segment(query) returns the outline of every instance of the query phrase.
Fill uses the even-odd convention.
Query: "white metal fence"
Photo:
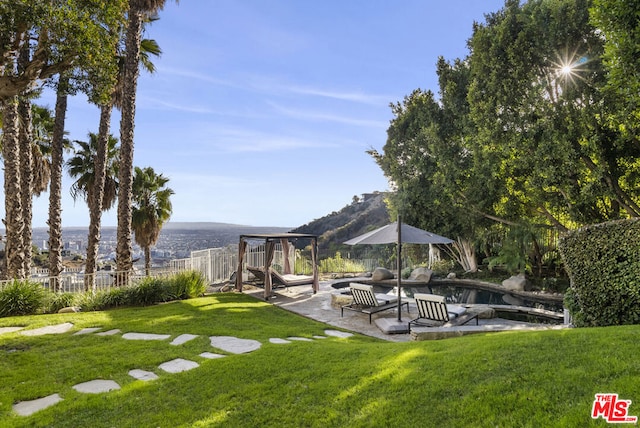
[[[231,280],[232,275],[236,272],[238,263],[237,258],[237,245],[227,247],[193,251],[190,258],[172,260],[169,265],[169,269],[177,271],[193,269],[203,273],[207,281],[211,284],[223,283]],[[319,263],[320,272],[331,273],[371,272],[380,265],[380,261],[376,259],[333,259],[329,262],[323,259]],[[285,263],[285,257],[289,258],[290,265],[296,274],[309,274],[312,270],[311,262],[306,259],[301,259],[297,251],[290,245],[289,254],[285,255],[280,244],[276,243],[272,267],[281,273]],[[259,267],[264,266],[265,254],[265,244],[247,248],[242,266],[254,266]],[[301,270],[302,260],[308,261],[304,271],[296,271],[295,267]],[[247,280],[250,275],[247,271],[243,270],[243,280]]]
[[[206,279],[210,284],[223,283],[231,280],[232,275],[236,272],[238,264],[238,253],[237,246],[230,246],[222,248],[215,248],[193,251],[190,258],[173,260],[169,262],[169,269],[177,271],[184,270],[195,270],[203,273]],[[261,244],[254,247],[248,247],[244,257],[243,266],[264,266],[265,258],[265,245]],[[281,246],[278,242],[275,246],[274,259],[273,257],[272,266],[284,266],[285,256]],[[296,254],[295,250],[291,245],[289,252],[288,257],[292,267],[295,266]],[[248,280],[248,273],[243,270],[243,278]]]
[[[48,276],[48,271],[44,270],[40,270],[29,278],[29,281],[42,284],[45,289],[57,292],[65,292],[106,291],[116,286],[121,287],[134,285],[143,278],[146,276],[137,272],[99,271],[92,275],[87,275],[81,272],[64,272],[58,277],[54,277]],[[178,272],[178,270],[164,269],[152,271],[149,276],[154,277],[165,277]],[[0,291],[4,288],[14,280],[4,280],[0,282]]]
[[[193,270],[201,272],[209,284],[219,284],[231,281],[233,275],[237,269],[237,246],[229,246],[222,248],[212,248],[203,250],[193,251],[190,258],[177,259],[170,261],[167,269],[153,269],[149,275],[153,277],[160,277],[188,270]],[[93,274],[93,278],[83,273],[80,269],[66,270],[57,278],[49,276],[48,269],[33,269],[30,281],[41,283],[47,290],[62,292],[75,292],[107,290],[115,286],[126,286],[134,284],[146,275],[137,272],[130,273],[111,271],[99,271]],[[379,265],[380,261],[376,259],[347,259],[334,258],[330,260],[320,260],[319,265],[320,272],[329,273],[371,272]],[[290,245],[288,257],[293,273],[300,274],[308,274],[312,269],[310,260],[302,259],[294,247]],[[264,266],[265,254],[265,244],[247,247],[243,266]],[[281,245],[277,243],[275,249],[272,266],[281,273],[285,263],[285,257]],[[300,270],[305,263],[301,260],[306,260],[305,271],[295,271],[296,261]],[[243,280],[249,280],[249,273],[243,269]],[[0,290],[12,281],[0,281]]]

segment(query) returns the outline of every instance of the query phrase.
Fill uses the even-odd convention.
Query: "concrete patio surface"
[[[278,288],[273,291],[273,297],[267,301],[284,309],[335,327],[393,342],[404,342],[412,340],[424,340],[439,339],[464,335],[491,332],[517,330],[521,331],[532,330],[565,328],[568,326],[558,325],[536,324],[499,318],[479,319],[479,325],[466,325],[455,327],[426,327],[412,328],[413,333],[409,333],[406,329],[398,329],[402,333],[386,334],[382,329],[389,331],[388,326],[398,325],[398,318],[396,309],[373,314],[373,322],[369,323],[368,315],[350,311],[346,311],[342,317],[339,304],[332,304],[332,295],[337,291],[332,286],[333,281],[324,281],[320,283],[318,292],[314,295],[311,285],[307,285],[284,288]],[[408,298],[402,298],[409,301],[409,314],[403,309],[401,316],[401,325],[417,317],[417,309],[412,299]],[[246,285],[242,292],[263,301],[264,289]]]

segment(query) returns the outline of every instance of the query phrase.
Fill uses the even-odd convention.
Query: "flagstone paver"
[[[58,403],[63,400],[58,393],[47,396],[33,400],[19,402],[13,405],[13,409],[18,415],[23,416],[29,416],[36,412]]]
[[[95,334],[98,336],[110,336],[115,335],[121,333],[121,330],[119,329],[114,329],[106,331],[97,333]]]
[[[107,392],[120,389],[119,384],[112,380],[107,380],[98,379],[74,385],[72,388],[79,392],[84,393],[90,393],[95,394],[100,393]]]
[[[0,335],[2,334],[15,332],[24,329],[24,327],[0,327]]]
[[[335,330],[325,330],[324,332],[326,335],[341,338],[347,338],[353,336],[353,334],[351,333]]]
[[[91,327],[89,328],[84,328],[74,333],[74,335],[83,335],[93,333],[98,331],[101,330],[101,327]]]
[[[287,340],[294,341],[299,341],[312,342],[313,340],[309,338],[301,337],[287,337]]]
[[[158,378],[156,374],[152,372],[139,369],[133,369],[128,372],[129,375],[138,380],[147,381],[154,380]]]
[[[166,372],[173,373],[177,373],[190,370],[199,367],[199,364],[193,361],[192,361],[179,358],[163,363],[158,367]]]
[[[313,337],[313,339],[325,339],[328,337],[326,336],[319,335],[315,335],[311,337]]]
[[[292,343],[290,342],[292,341],[279,338],[270,338],[269,341],[270,343],[277,344],[287,344]]]
[[[185,343],[198,337],[198,335],[190,334],[181,334],[173,340],[170,344],[173,345],[180,345]]]
[[[216,359],[225,357],[225,355],[208,352],[204,352],[200,354],[199,355],[199,356],[204,358],[211,359]]]
[[[157,334],[143,333],[129,332],[122,335],[122,338],[128,340],[166,340],[172,336],[168,334]]]
[[[236,354],[241,354],[254,351],[260,348],[261,344],[259,341],[250,339],[242,339],[230,336],[210,336],[211,346],[222,350],[228,352]]]
[[[28,336],[36,336],[50,334],[61,334],[67,332],[73,327],[73,323],[68,322],[60,324],[52,325],[30,330],[25,330],[20,332],[21,335]]]

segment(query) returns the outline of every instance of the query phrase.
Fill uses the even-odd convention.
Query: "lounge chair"
[[[283,287],[297,286],[302,285],[313,284],[313,276],[293,275],[282,275],[270,268],[272,287],[277,288],[278,286]],[[246,269],[251,273],[264,285],[265,277],[263,269],[256,267],[247,266]]]
[[[478,314],[469,312],[464,306],[446,304],[444,296],[420,293],[414,295],[416,305],[418,309],[418,318],[409,322],[409,329],[414,325],[437,326],[444,326],[446,327],[465,324],[474,319],[478,325]]]
[[[356,283],[350,283],[350,287],[353,299],[352,303],[341,307],[341,316],[344,316],[344,309],[364,313],[369,315],[369,323],[372,323],[372,314],[386,310],[397,308],[397,298],[383,294],[375,294],[372,287],[374,286]],[[401,306],[407,306],[407,312],[409,312],[408,302],[401,302]]]

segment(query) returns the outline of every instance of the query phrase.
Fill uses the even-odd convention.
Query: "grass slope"
[[[127,341],[118,336],[75,335],[21,336],[19,332],[0,335],[0,427],[223,427],[277,426],[282,427],[442,427],[459,426],[482,427],[560,427],[606,426],[605,420],[591,420],[591,408],[595,393],[614,392],[631,401],[630,415],[640,415],[640,358],[640,326],[537,332],[519,332],[479,335],[432,342],[391,343],[359,335],[346,339],[332,338],[281,345],[268,343],[269,338],[322,335],[326,326],[241,294],[218,294],[213,296],[155,306],[90,313],[8,318],[0,318],[0,327],[22,325],[32,328],[64,322],[74,322],[74,331],[86,327],[159,334],[199,334],[197,339],[175,347],[164,341]],[[263,343],[262,348],[252,353],[208,361],[198,356],[203,351],[215,352],[207,337],[216,335],[255,339]],[[58,392],[65,400],[26,418],[18,416],[11,410],[14,403],[38,398]],[[123,389],[101,394],[80,394],[71,388],[74,384],[100,378],[116,380]],[[157,365],[177,357],[198,361],[200,368],[172,375],[159,370]],[[133,368],[153,371],[161,377],[151,382],[136,381],[126,373]]]

